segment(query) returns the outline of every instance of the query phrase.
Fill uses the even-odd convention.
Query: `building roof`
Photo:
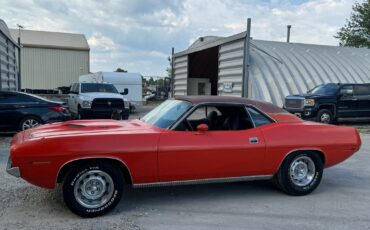
[[[1,19],[0,20],[0,32],[1,32],[10,40],[16,45],[18,46],[17,41],[16,43],[16,39],[13,39],[5,22]]]
[[[81,34],[70,33],[54,32],[43,31],[27,30],[21,30],[21,42],[22,46],[27,47],[42,48],[61,49],[76,50],[80,50],[89,51],[90,49],[87,41],[85,35]],[[17,40],[19,35],[19,29],[9,29],[10,33],[14,40]]]
[[[270,103],[262,101],[245,98],[240,97],[228,96],[175,96],[175,99],[187,101],[195,105],[199,104],[210,103],[221,103],[219,104],[228,103],[245,104],[254,106],[266,113],[287,113],[286,111]]]

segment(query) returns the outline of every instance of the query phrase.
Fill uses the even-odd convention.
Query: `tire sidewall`
[[[69,209],[76,214],[83,217],[93,217],[103,215],[113,209],[119,202],[122,196],[123,191],[124,179],[121,171],[116,167],[112,165],[101,162],[95,162],[93,163],[82,164],[77,167],[74,167],[68,174],[65,179],[63,183],[63,194],[64,200]],[[91,170],[100,170],[105,172],[110,175],[113,181],[114,187],[113,193],[111,197],[108,202],[101,207],[95,208],[87,208],[81,205],[76,199],[74,193],[74,188],[75,184],[79,177],[85,173]]]
[[[294,195],[305,195],[310,193],[316,189],[320,183],[322,178],[323,172],[323,164],[321,159],[317,154],[309,152],[305,153],[301,153],[293,154],[287,157],[282,166],[281,171],[281,182],[284,189],[287,193]],[[309,157],[314,162],[315,166],[315,173],[314,178],[308,185],[304,186],[299,186],[293,183],[289,173],[292,162],[297,158],[302,156]]]

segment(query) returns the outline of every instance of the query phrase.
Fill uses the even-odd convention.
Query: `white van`
[[[79,83],[85,82],[96,83],[109,83],[113,84],[120,93],[124,95],[125,98],[129,99],[132,104],[140,106],[143,104],[142,85],[142,75],[138,73],[134,73],[112,72],[98,72],[89,74],[79,76]]]

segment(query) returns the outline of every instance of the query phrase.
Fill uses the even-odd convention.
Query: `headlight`
[[[129,109],[130,105],[129,101],[125,100],[124,99],[124,104],[125,108]]]
[[[87,108],[91,108],[91,106],[92,102],[90,101],[83,101],[82,103],[82,107]]]
[[[305,99],[304,102],[304,106],[314,106],[315,104],[315,100],[313,99]]]

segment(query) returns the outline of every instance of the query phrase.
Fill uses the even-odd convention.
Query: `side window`
[[[347,85],[343,86],[340,90],[340,94],[343,96],[349,96],[353,95],[353,86],[351,85]]]
[[[368,85],[355,85],[354,88],[354,95],[359,96],[366,96],[370,95],[370,89]]]
[[[250,107],[247,107],[247,109],[256,127],[257,127],[268,124],[272,123],[272,121],[263,114],[256,110]]]
[[[210,131],[219,131],[242,130],[249,129],[254,127],[252,122],[244,107],[245,106],[225,105],[214,105],[210,106],[203,106],[198,108],[181,123],[175,130],[182,131],[196,131],[198,124],[207,124]]]

